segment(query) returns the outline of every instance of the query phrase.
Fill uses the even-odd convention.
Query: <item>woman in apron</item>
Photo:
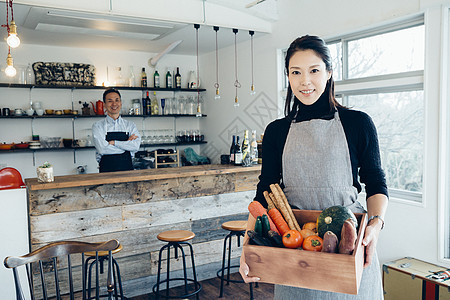
[[[388,198],[387,188],[381,164],[376,130],[372,121],[368,115],[362,112],[348,109],[340,105],[335,99],[330,52],[323,40],[318,37],[306,35],[291,43],[285,58],[285,66],[289,81],[285,110],[285,118],[274,121],[267,126],[263,141],[263,163],[255,199],[267,207],[267,204],[262,193],[270,189],[269,184],[280,183],[291,206],[309,210],[322,210],[330,206],[337,205],[347,206],[354,212],[366,212],[356,198],[361,189],[357,175],[364,184],[367,197],[367,211],[369,219],[364,236],[363,243],[366,247],[364,270],[358,295],[351,295],[278,285],[274,288],[274,298],[287,300],[298,299],[357,299],[376,300],[383,299],[380,267],[375,249],[379,233],[383,227]],[[246,282],[256,282],[260,278],[247,276],[249,269],[242,254],[240,272]]]
[[[114,89],[107,89],[103,95],[103,100],[105,104],[106,118],[93,124],[92,130],[93,130],[94,143],[97,151],[97,160],[99,163],[100,172],[107,172],[133,170],[132,157],[139,149],[141,140],[140,136],[135,124],[120,117],[120,112],[122,107],[121,96],[118,90]]]

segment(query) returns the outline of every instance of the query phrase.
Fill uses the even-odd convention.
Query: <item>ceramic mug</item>
[[[2,115],[5,116],[10,116],[11,114],[11,112],[9,108],[3,108],[2,111]]]
[[[77,140],[77,143],[79,147],[86,147],[87,143],[88,142],[84,139],[81,139]]]

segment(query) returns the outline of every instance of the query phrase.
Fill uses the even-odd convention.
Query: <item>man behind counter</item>
[[[109,172],[129,170],[133,170],[132,161],[132,157],[140,148],[141,138],[135,124],[120,117],[120,112],[122,107],[121,96],[118,90],[110,88],[103,93],[103,101],[105,104],[106,118],[93,124],[92,128],[95,147],[96,149],[96,158],[99,163],[100,172]]]

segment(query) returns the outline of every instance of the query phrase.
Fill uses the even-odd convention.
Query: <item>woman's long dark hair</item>
[[[291,58],[297,51],[312,50],[321,58],[325,64],[327,71],[332,71],[332,60],[330,52],[325,42],[317,36],[313,36],[305,35],[293,41],[288,48],[285,59],[285,70],[287,75],[289,75],[289,63]],[[296,97],[294,96],[289,82],[288,81],[288,86],[285,105],[285,116],[292,118],[297,114],[299,107],[299,100],[295,101]],[[344,107],[336,101],[335,97],[333,76],[331,76],[326,85],[324,93],[328,93],[328,98],[330,105],[330,111],[338,107]]]

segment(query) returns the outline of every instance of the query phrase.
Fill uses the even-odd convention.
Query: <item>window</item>
[[[333,58],[333,77],[336,82],[336,91],[342,104],[348,107],[364,111],[369,114],[377,127],[382,163],[386,176],[391,198],[398,198],[408,201],[421,202],[423,174],[424,136],[424,104],[423,81],[425,39],[423,17],[405,22],[337,38],[327,41]]]

